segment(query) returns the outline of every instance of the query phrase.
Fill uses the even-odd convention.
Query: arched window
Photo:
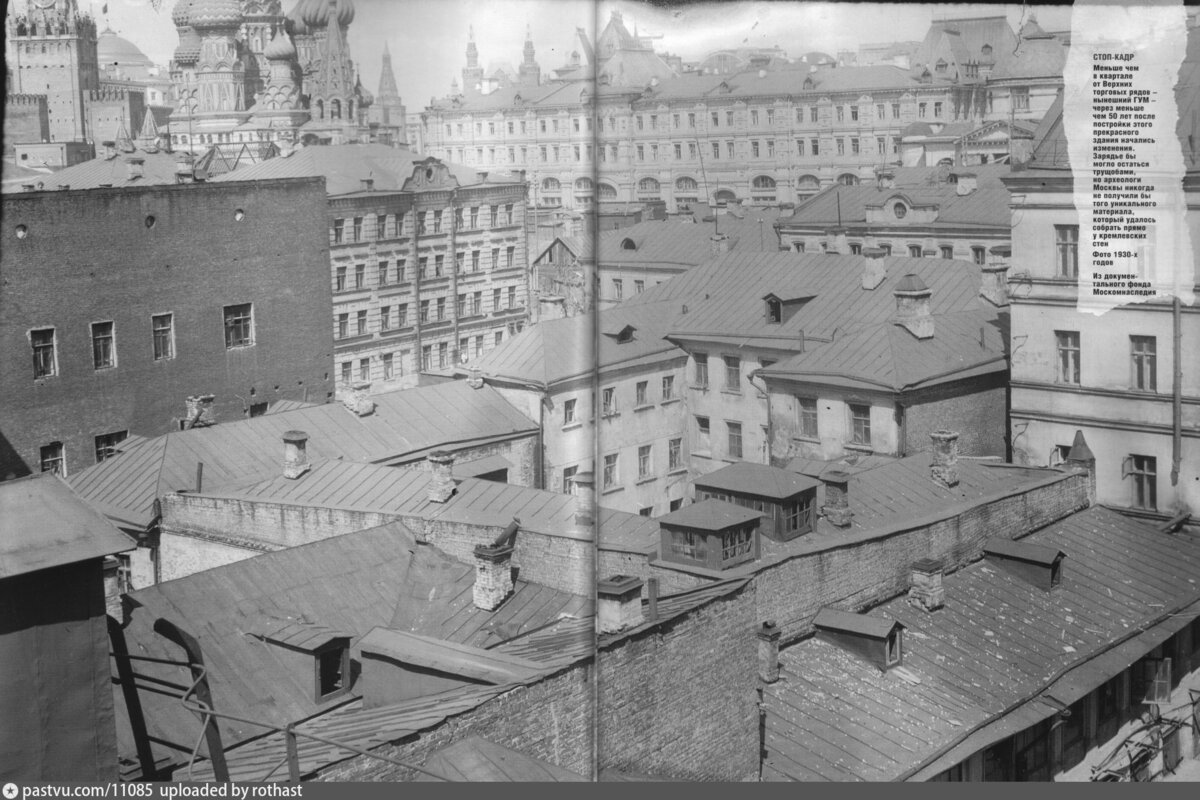
[[[796,181],[796,191],[798,196],[806,196],[814,194],[820,191],[820,181],[816,176],[810,175],[803,175]]]
[[[610,184],[604,183],[599,184],[598,195],[601,200],[615,200],[617,197],[617,189]]]
[[[752,185],[754,189],[776,189],[776,181],[769,176],[761,175],[754,178]]]
[[[989,44],[984,44],[981,49],[981,53],[985,56],[989,56],[992,54],[993,50],[992,46]]]
[[[838,176],[837,181],[838,184],[846,186],[851,186],[858,185],[860,182],[859,178],[855,175],[851,173],[844,173]]]
[[[330,101],[330,119],[341,119],[341,102],[337,98]]]
[[[622,250],[637,250],[637,244],[632,238],[626,237],[621,241],[620,246]]]
[[[578,192],[589,192],[593,190],[594,186],[590,178],[583,177],[585,178],[580,178],[575,181],[575,190]]]
[[[688,177],[681,177],[676,180],[675,185],[677,190],[684,191],[694,192],[698,190],[698,183],[694,178]]]
[[[952,158],[943,158],[938,161],[937,166],[942,167],[954,167],[954,162]]]
[[[639,181],[637,187],[639,195],[653,195],[657,196],[661,191],[661,187],[659,181],[651,177],[645,177]]]
[[[324,104],[323,100],[319,99],[316,102],[317,113],[318,119],[324,119]]]
[[[542,191],[557,191],[561,190],[561,184],[556,178],[549,177],[542,180]]]
[[[732,190],[726,189],[720,189],[715,194],[715,199],[718,206],[723,207],[729,203],[737,203],[737,196]]]

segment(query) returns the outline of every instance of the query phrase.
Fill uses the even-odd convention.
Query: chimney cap
[[[1095,457],[1086,441],[1081,430],[1077,430],[1074,437],[1073,442],[1067,456],[1067,460],[1079,462],[1094,461]]]
[[[851,477],[851,473],[838,469],[831,469],[823,472],[819,477],[821,481],[825,483],[846,484]]]
[[[617,574],[598,581],[596,585],[598,596],[623,597],[641,589],[645,581],[637,576]]]
[[[769,640],[775,640],[781,637],[781,629],[777,622],[773,620],[768,620],[763,622],[757,632],[758,638]]]
[[[306,431],[296,430],[289,430],[284,433],[282,437],[285,442],[292,443],[303,443],[308,440],[309,436]]]
[[[920,277],[912,272],[902,277],[894,289],[894,294],[913,294],[930,293],[931,291]]]
[[[930,574],[943,572],[943,563],[940,559],[930,558],[922,558],[912,563],[912,571]]]

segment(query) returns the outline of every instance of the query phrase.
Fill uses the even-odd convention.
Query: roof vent
[[[934,321],[931,315],[931,291],[917,274],[907,274],[898,282],[893,292],[896,299],[896,312],[893,318],[895,324],[902,326],[918,339],[928,339],[934,337]]]
[[[1000,568],[1045,591],[1049,591],[1061,583],[1062,573],[1062,561],[1065,557],[1065,553],[1055,548],[1028,542],[1010,540],[1004,537],[989,537],[984,544],[983,551],[988,560]]]
[[[814,619],[813,624],[819,637],[859,656],[882,672],[901,665],[903,658],[903,631],[905,627],[902,623],[883,617],[852,613],[826,607],[820,610]]]
[[[283,434],[284,450],[283,473],[285,478],[293,480],[298,478],[309,470],[311,466],[307,457],[306,444],[309,437],[306,432],[297,430],[289,430]]]

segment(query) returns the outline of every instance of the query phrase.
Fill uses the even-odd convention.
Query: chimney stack
[[[1084,470],[1089,474],[1089,484],[1088,495],[1089,505],[1095,505],[1097,496],[1097,486],[1096,459],[1085,439],[1081,430],[1076,430],[1072,445],[1066,459],[1067,465]]]
[[[894,187],[895,183],[895,173],[892,169],[884,167],[885,168],[877,168],[876,173],[877,186],[881,189],[890,189]]]
[[[361,190],[369,192],[374,190],[374,178],[362,178],[361,181]]]
[[[467,385],[473,389],[480,389],[484,384],[480,370],[476,367],[472,367],[469,371],[469,375],[467,379]]]
[[[115,141],[107,140],[102,142],[102,158],[109,160],[113,158],[117,155],[116,145]]]
[[[956,195],[963,196],[973,193],[977,188],[977,177],[975,173],[967,172],[957,174],[957,182]]]
[[[847,234],[847,228],[839,226],[829,230],[828,239],[827,253],[834,254],[849,254],[849,248]]]
[[[863,251],[865,258],[864,270],[862,277],[862,289],[867,290],[875,290],[886,278],[887,271],[883,257],[885,251],[881,248],[868,248]]]
[[[912,566],[910,574],[910,586],[908,594],[908,600],[909,604],[927,611],[933,611],[943,607],[945,600],[945,593],[942,583],[943,570],[941,562],[934,559],[922,559],[915,562]]]
[[[917,275],[907,274],[897,284],[893,293],[896,299],[896,313],[892,320],[907,330],[918,339],[926,339],[934,337],[934,323],[931,313],[931,291]]]
[[[455,492],[456,486],[452,476],[452,471],[455,460],[454,453],[442,450],[437,450],[430,453],[427,459],[431,474],[431,479],[427,489],[427,498],[430,502],[441,503],[446,503]]]
[[[825,503],[821,509],[822,515],[832,524],[842,529],[850,526],[853,513],[849,508],[848,501],[848,483],[851,475],[841,470],[828,470],[819,477],[825,488]]]
[[[131,180],[143,177],[144,173],[144,159],[140,158],[130,158],[126,160],[127,178]]]
[[[643,620],[641,597],[641,589],[644,582],[635,576],[617,575],[597,582],[597,589],[599,634],[609,634],[642,624]]]
[[[186,398],[186,404],[187,414],[185,422],[185,429],[208,426],[216,423],[215,415],[213,407],[215,400],[215,395],[190,396]]]
[[[777,623],[769,620],[762,623],[761,627],[757,630],[759,673],[760,679],[765,683],[775,683],[779,678],[779,643],[781,636],[781,630]]]
[[[510,542],[502,545],[477,545],[474,550],[476,574],[473,590],[473,602],[477,608],[487,611],[492,611],[499,607],[512,592],[513,588],[511,560],[514,548]]]
[[[1007,282],[1007,274],[1011,252],[1011,245],[996,245],[989,250],[989,259],[987,264],[981,267],[981,286],[980,295],[994,305],[998,307],[1005,307],[1009,305]]]
[[[946,430],[937,430],[930,434],[933,443],[931,469],[931,476],[934,481],[948,487],[956,486],[959,481],[957,469],[959,433]]]
[[[709,237],[710,243],[710,254],[717,255],[729,252],[729,236],[726,234],[715,234]]]
[[[310,469],[311,465],[306,455],[306,443],[309,437],[305,431],[291,430],[283,433],[284,450],[283,473],[285,478],[293,480],[298,478]]]
[[[572,479],[576,508],[574,518],[575,525],[579,527],[589,527],[595,524],[594,485],[594,475],[589,469],[575,474]]]
[[[357,416],[366,416],[372,414],[375,408],[375,403],[369,398],[370,382],[358,382],[342,389],[342,402],[345,407]]]

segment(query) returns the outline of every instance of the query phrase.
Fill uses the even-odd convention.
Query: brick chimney
[[[934,337],[934,323],[931,313],[931,291],[917,275],[907,274],[898,282],[893,292],[896,299],[896,312],[893,318],[894,323],[903,327],[918,339],[926,339]]]
[[[473,590],[473,603],[478,608],[489,612],[498,608],[513,591],[511,559],[514,547],[510,544],[503,545],[477,545],[474,550],[476,574]]]
[[[943,570],[941,561],[933,559],[922,559],[915,562],[912,566],[910,574],[910,586],[908,594],[908,600],[909,604],[927,611],[933,611],[943,607],[945,600],[945,594],[942,582]]]
[[[642,624],[643,620],[641,597],[641,589],[644,582],[635,576],[615,575],[597,582],[597,610],[599,633],[609,634]]]
[[[469,375],[466,382],[469,387],[473,389],[480,389],[484,384],[480,370],[476,367],[472,367],[469,371]]]
[[[591,527],[595,522],[594,473],[589,470],[576,473],[572,478],[575,501],[575,507],[574,522],[577,527]]]
[[[307,457],[306,444],[309,437],[306,432],[297,430],[289,430],[283,434],[284,449],[283,474],[285,478],[294,480],[298,478],[310,469],[311,465]]]
[[[867,290],[875,290],[886,278],[887,271],[885,262],[883,258],[885,251],[881,248],[868,248],[863,251],[865,259],[862,281],[862,289]]]
[[[832,524],[838,527],[845,528],[850,526],[853,513],[849,508],[848,501],[848,483],[851,475],[841,470],[830,470],[823,473],[820,478],[825,488],[825,503],[821,509],[822,515]]]
[[[881,189],[889,189],[894,187],[895,183],[895,172],[889,168],[884,167],[876,169],[876,174],[877,186]]]
[[[779,643],[781,636],[781,630],[777,623],[769,620],[762,623],[761,627],[757,629],[758,649],[758,658],[759,678],[766,683],[775,683],[779,678]]]
[[[357,416],[366,416],[372,414],[375,408],[375,402],[369,398],[370,382],[358,382],[342,389],[342,402],[345,407]]]
[[[948,487],[952,487],[958,484],[959,480],[957,468],[959,432],[944,430],[937,430],[930,434],[932,445],[931,476],[934,481]]]
[[[216,423],[214,408],[215,396],[210,395],[190,396],[186,399],[186,410],[185,429],[208,426]]]
[[[430,502],[441,503],[446,503],[455,492],[456,486],[452,476],[452,471],[455,460],[454,453],[442,450],[437,450],[430,453],[427,459],[431,475],[431,479],[427,489],[427,497]]]
[[[728,234],[715,234],[709,237],[710,245],[710,253],[716,255],[728,253],[730,244]]]
[[[994,305],[998,307],[1005,307],[1009,305],[1007,281],[1007,274],[1011,252],[1011,245],[996,245],[989,250],[989,259],[987,264],[981,267],[981,286],[980,295]]]

